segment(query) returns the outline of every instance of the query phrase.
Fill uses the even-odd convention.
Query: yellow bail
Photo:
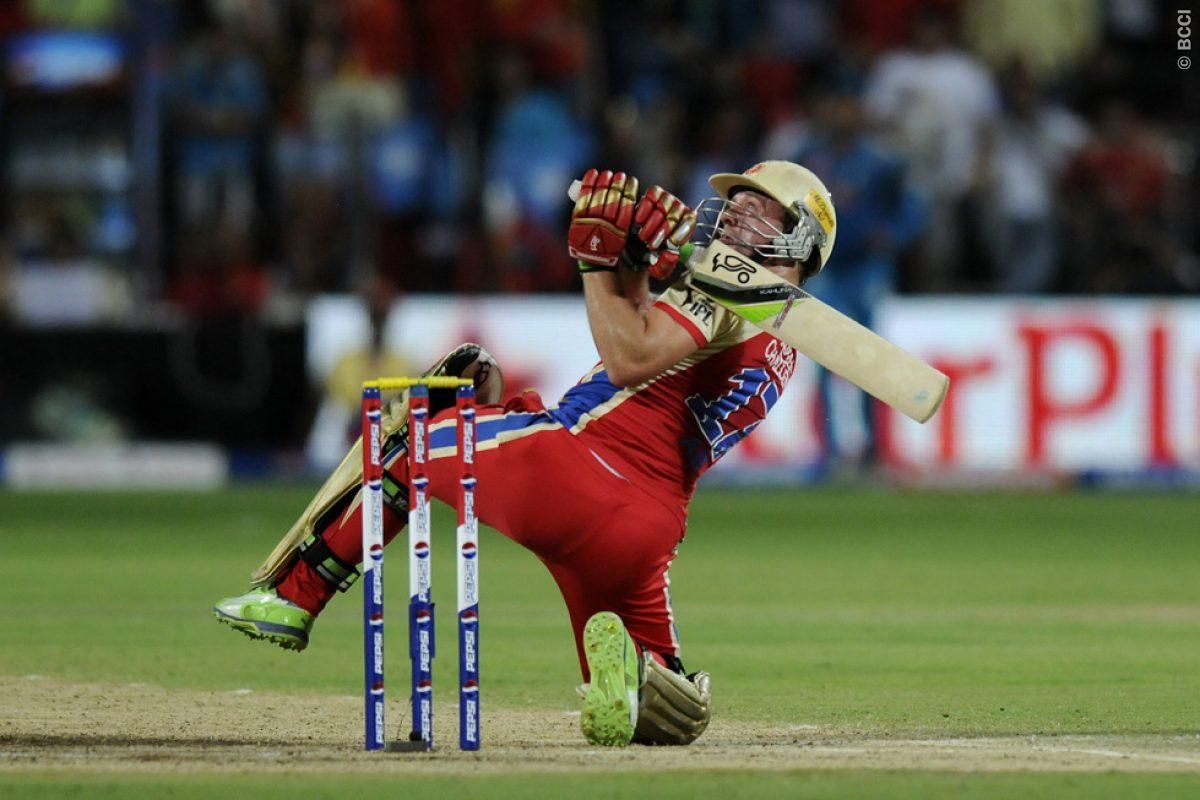
[[[423,385],[432,388],[454,388],[473,385],[473,379],[465,378],[441,376],[433,377],[387,377],[364,381],[362,385],[364,389],[375,388],[383,391],[409,388],[419,385]]]

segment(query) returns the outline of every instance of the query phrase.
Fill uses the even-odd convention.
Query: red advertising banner
[[[879,310],[878,332],[951,376],[951,391],[941,411],[923,426],[879,406],[881,459],[887,464],[910,473],[1019,475],[1169,469],[1200,470],[1200,301],[928,297],[888,299]],[[533,386],[551,404],[597,361],[581,298],[475,299],[412,297],[397,305],[388,321],[386,339],[391,349],[419,369],[462,341],[479,341],[498,357],[512,392]],[[714,479],[790,481],[812,476],[831,439],[838,452],[852,456],[864,448],[867,432],[856,391],[834,380],[829,406],[819,402],[815,365],[802,361],[768,420],[713,470]],[[313,304],[307,332],[310,370],[317,385],[334,373],[336,364],[366,341],[366,319],[355,299],[331,297]],[[344,442],[328,437],[327,459],[340,460]],[[344,429],[339,422],[331,428],[340,438]],[[322,437],[314,430],[314,448]]]

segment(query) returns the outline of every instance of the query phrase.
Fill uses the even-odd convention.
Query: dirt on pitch
[[[368,754],[361,749],[361,699],[348,696],[286,695],[244,690],[229,692],[181,691],[140,684],[73,684],[36,676],[0,677],[0,771],[67,769],[123,772],[300,773],[307,772],[452,773],[464,771],[506,773],[635,770],[773,770],[862,768],[979,771],[1045,770],[1056,771],[1200,771],[1200,736],[1037,736],[937,739],[882,738],[804,724],[767,726],[716,718],[707,733],[691,747],[603,749],[588,746],[579,733],[577,710],[484,710],[484,750],[470,754],[457,751],[457,708],[451,701],[437,707],[438,750],[419,754]],[[407,710],[400,701],[389,705],[389,728],[400,729]]]

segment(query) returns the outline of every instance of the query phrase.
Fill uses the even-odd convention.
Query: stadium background
[[[512,390],[532,385],[555,397],[592,362],[576,277],[564,250],[565,186],[587,165],[611,165],[673,188],[694,204],[707,195],[706,175],[772,157],[804,159],[827,178],[843,219],[838,252],[816,294],[851,312],[873,314],[876,328],[955,375],[950,408],[923,430],[887,413],[872,437],[851,393],[835,382],[824,406],[813,374],[799,374],[782,408],[715,479],[795,481],[853,478],[931,481],[1189,480],[1200,461],[1197,328],[1196,132],[1197,84],[1176,62],[1174,11],[1154,2],[817,2],[506,2],[363,0],[311,2],[26,2],[4,4],[0,164],[0,438],[9,485],[75,482],[206,484],[252,476],[303,476],[318,473],[343,446],[360,375],[418,369],[459,340],[478,337],[503,360]]]
[[[562,2],[558,0],[212,0],[23,0],[0,4],[0,736],[0,795],[6,797],[332,797],[409,788],[441,796],[1195,797],[1200,773],[1199,660],[1200,305],[1197,301],[1197,80],[1180,69],[1176,7],[1136,0]],[[426,760],[378,759],[361,751],[361,613],[356,592],[330,605],[301,657],[237,637],[211,620],[211,602],[234,591],[292,521],[352,428],[357,382],[365,373],[416,371],[461,339],[479,338],[502,359],[512,391],[534,385],[551,399],[593,364],[577,277],[565,254],[566,185],[591,164],[619,166],[699,201],[707,175],[765,157],[802,157],[829,179],[843,226],[826,281],[811,288],[955,376],[948,406],[925,427],[885,414],[870,433],[853,393],[834,381],[827,411],[815,372],[799,371],[770,420],[707,477],[670,578],[687,664],[712,672],[717,706],[711,729],[691,748],[588,749],[578,733],[577,662],[563,606],[543,565],[491,529],[482,532],[484,751],[477,759],[446,747]],[[390,687],[405,683],[400,628],[388,619]],[[390,688],[389,725],[402,737],[406,698]],[[454,685],[452,646],[436,662],[438,688]],[[451,587],[453,559],[437,555],[435,586]],[[439,725],[455,719],[449,692],[439,688]],[[442,614],[441,642],[453,642],[453,615]],[[939,24],[959,45],[937,46]]]

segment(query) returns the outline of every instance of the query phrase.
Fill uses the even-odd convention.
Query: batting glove
[[[573,211],[568,234],[569,254],[579,261],[580,272],[614,271],[624,249],[634,214],[634,207],[638,186],[637,178],[618,172],[589,169],[583,177],[578,198]]]
[[[691,237],[695,230],[696,213],[676,197],[659,186],[652,186],[643,196],[635,209],[633,221],[637,231],[637,239],[644,251],[641,260],[651,276],[658,280],[664,280],[674,272],[678,263],[680,249]]]

